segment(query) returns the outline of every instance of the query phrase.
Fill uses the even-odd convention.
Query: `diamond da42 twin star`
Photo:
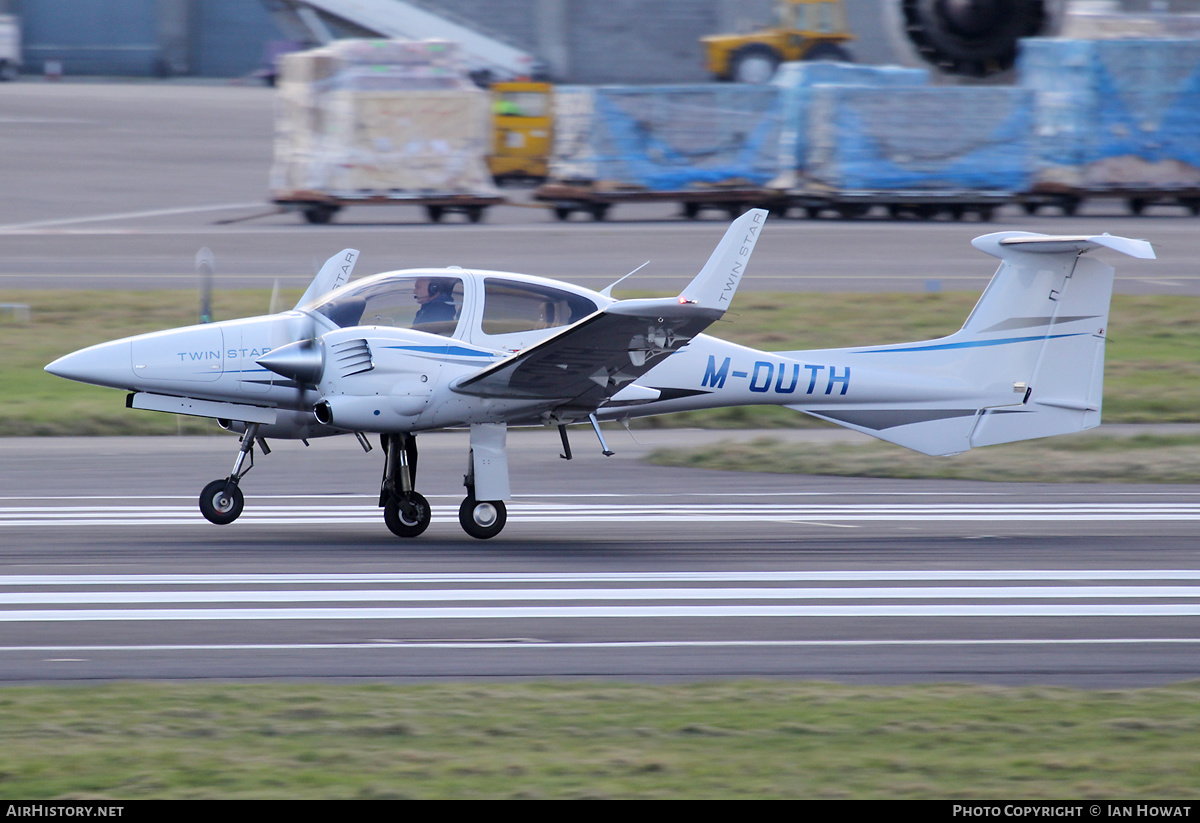
[[[416,489],[417,433],[453,427],[470,428],[470,439],[460,524],[472,537],[489,538],[503,530],[510,493],[506,446],[507,426],[557,425],[569,458],[566,425],[590,422],[608,454],[598,422],[718,406],[779,404],[930,455],[952,454],[980,446],[1085,430],[1100,423],[1104,353],[1114,269],[1086,252],[1102,247],[1142,259],[1155,257],[1149,242],[1106,235],[1065,237],[1010,231],[979,236],[973,245],[1002,263],[961,330],[947,337],[912,343],[804,351],[764,352],[724,341],[702,333],[730,306],[768,214],[753,209],[735,220],[699,274],[674,298],[620,300],[564,282],[510,273],[452,268],[393,271],[349,282],[358,251],[347,248],[327,261],[293,311],[140,335],[83,349],[51,362],[46,371],[74,380],[127,390],[129,407],[212,418],[243,436],[230,474],[205,486],[198,504],[212,523],[229,524],[243,511],[242,480],[252,464],[255,445],[268,454],[267,438],[301,439],[351,433],[369,450],[366,433],[380,434],[386,456],[379,501],[388,528],[399,537],[416,537],[430,525],[431,506]]]

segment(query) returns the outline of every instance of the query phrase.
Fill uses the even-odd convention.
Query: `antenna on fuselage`
[[[636,268],[601,291],[600,293],[606,297],[612,298],[611,292],[613,288],[624,280],[636,273],[649,264],[651,261],[648,260]]]

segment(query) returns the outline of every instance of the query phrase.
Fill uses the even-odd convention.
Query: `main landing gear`
[[[379,504],[384,509],[384,521],[390,531],[398,537],[407,538],[416,537],[426,530],[431,520],[431,508],[427,500],[414,489],[417,461],[416,435],[402,434],[381,434],[382,445],[386,455]]]
[[[385,524],[394,535],[403,538],[417,537],[426,530],[431,520],[431,508],[426,498],[414,490],[418,455],[415,434],[381,434],[386,457],[379,504],[383,508]],[[478,539],[488,539],[500,533],[506,524],[507,515],[505,503],[501,500],[477,500],[476,495],[474,457],[473,452],[464,481],[468,495],[459,508],[459,523],[467,534]]]

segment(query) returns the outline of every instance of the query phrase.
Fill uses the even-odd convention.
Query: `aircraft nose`
[[[44,367],[48,373],[80,382],[118,388],[129,388],[133,380],[131,361],[131,345],[129,340],[120,340],[86,348],[61,357]]]

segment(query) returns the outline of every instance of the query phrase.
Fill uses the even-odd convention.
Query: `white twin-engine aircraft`
[[[931,341],[841,349],[763,352],[702,334],[729,307],[768,214],[754,209],[735,220],[702,270],[676,298],[618,300],[568,283],[517,274],[449,268],[395,271],[348,282],[359,252],[348,249],[329,259],[293,311],[145,334],[80,350],[50,363],[46,371],[69,379],[127,390],[130,408],[209,417],[243,437],[231,474],[204,487],[198,505],[211,523],[230,524],[243,510],[242,480],[252,464],[255,443],[267,454],[266,438],[302,439],[353,432],[368,451],[367,433],[380,433],[386,456],[379,502],[388,528],[399,537],[416,537],[430,525],[431,506],[416,489],[417,432],[469,426],[470,443],[460,524],[474,538],[491,538],[505,527],[509,484],[505,433],[509,425],[556,425],[569,460],[566,425],[591,422],[605,455],[609,453],[598,422],[718,406],[779,404],[929,455],[948,455],[981,446],[1085,430],[1100,423],[1105,337],[1114,270],[1085,253],[1100,246],[1139,258],[1155,257],[1149,242],[1106,235],[1068,237],[1009,231],[977,237],[975,247],[1003,262],[960,332]]]

